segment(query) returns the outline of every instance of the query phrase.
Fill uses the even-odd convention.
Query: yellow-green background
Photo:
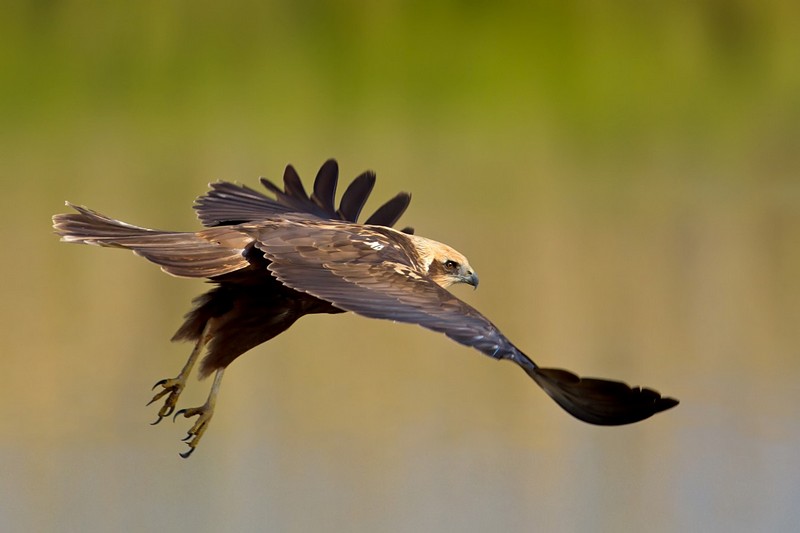
[[[800,527],[800,82],[800,7],[789,0],[708,0],[692,2],[244,2],[4,2],[0,10],[0,224],[2,240],[0,319],[0,530],[17,531],[792,531]],[[513,365],[498,363],[421,328],[346,316],[306,317],[287,334],[237,360],[225,377],[216,418],[197,453],[187,462],[176,456],[187,420],[150,427],[156,408],[145,406],[152,382],[176,374],[190,347],[168,342],[192,296],[206,288],[200,282],[172,279],[128,253],[59,244],[48,221],[67,199],[140,225],[188,230],[197,227],[190,205],[212,179],[224,178],[256,185],[259,174],[277,179],[290,161],[308,182],[327,157],[337,157],[346,179],[370,167],[378,172],[377,198],[408,190],[415,196],[404,222],[465,252],[482,278],[480,291],[455,288],[539,363],[655,387],[682,400],[680,407],[635,426],[599,429],[570,419]],[[192,382],[182,406],[201,402],[210,383]]]

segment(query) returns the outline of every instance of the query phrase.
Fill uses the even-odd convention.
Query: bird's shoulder
[[[389,227],[323,219],[307,216],[300,213],[289,213],[252,222],[238,225],[237,229],[253,238],[257,247],[266,253],[271,260],[276,261],[304,258],[310,261],[345,262],[366,262],[395,263],[413,268],[420,264],[420,255],[414,240],[404,233]]]

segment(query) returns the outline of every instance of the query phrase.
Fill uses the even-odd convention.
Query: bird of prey
[[[509,341],[491,321],[447,290],[451,284],[462,283],[477,287],[479,278],[464,256],[449,246],[414,234],[410,227],[399,231],[392,228],[410,203],[410,194],[400,193],[377,209],[364,223],[356,222],[375,184],[375,173],[363,172],[346,188],[337,209],[334,202],[339,170],[335,159],[323,163],[309,196],[293,166],[285,167],[283,190],[264,177],[260,181],[274,198],[246,186],[223,181],[210,184],[211,190],[197,199],[194,208],[205,229],[195,232],[162,231],[138,227],[68,203],[77,213],[54,215],[54,228],[62,241],[128,249],[154,263],[171,276],[210,279],[216,286],[193,301],[194,306],[172,339],[196,343],[187,362],[177,377],[160,380],[153,388],[159,390],[149,403],[165,398],[154,425],[169,415],[198,418],[184,439],[190,448],[180,455],[187,457],[195,450],[211,419],[224,371],[239,355],[287,330],[298,319],[306,314],[352,312],[363,316],[421,325],[498,360],[509,360],[520,366],[557,404],[581,421],[599,425],[619,425],[638,422],[679,403],[649,388],[631,387],[621,382],[581,377],[562,369],[540,367]],[[198,376],[215,375],[207,400],[202,406],[174,411],[192,369],[205,349]]]

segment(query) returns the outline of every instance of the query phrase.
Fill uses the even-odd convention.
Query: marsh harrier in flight
[[[245,186],[222,181],[211,184],[211,190],[196,201],[194,208],[205,229],[197,232],[176,232],[147,229],[115,220],[89,209],[67,203],[78,212],[53,216],[54,228],[63,241],[128,249],[160,266],[167,273],[178,277],[207,278],[216,286],[194,300],[194,307],[172,339],[196,343],[186,364],[176,377],[159,381],[151,403],[166,397],[154,424],[169,416],[198,417],[185,438],[190,449],[181,455],[187,458],[195,449],[209,424],[225,368],[241,354],[285,331],[298,319],[306,314],[351,312],[368,317],[421,325],[496,359],[510,360],[520,366],[560,407],[584,422],[601,425],[619,425],[638,422],[679,403],[648,388],[630,387],[622,382],[580,377],[566,370],[539,367],[500,332],[496,326],[476,310],[446,290],[455,283],[478,284],[478,277],[463,254],[446,245],[414,234],[411,228],[391,229],[409,205],[410,195],[402,192],[384,204],[363,223],[356,222],[376,181],[374,172],[360,174],[344,192],[338,208],[334,205],[339,166],[330,159],[318,171],[311,196],[307,194],[293,166],[285,168],[283,190],[263,177],[260,182],[275,198]],[[200,365],[199,377],[216,374],[205,405],[174,411],[192,368],[205,349],[206,354]]]

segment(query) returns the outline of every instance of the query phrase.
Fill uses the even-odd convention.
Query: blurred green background
[[[0,381],[0,529],[7,531],[794,531],[800,528],[800,418],[800,81],[800,4],[790,1],[706,0],[694,2],[242,2],[4,2],[0,8],[0,159],[3,243],[0,349],[4,363]],[[172,279],[128,253],[59,244],[48,220],[69,199],[138,225],[187,230],[198,227],[190,205],[211,180],[228,179],[255,185],[260,174],[278,180],[286,163],[294,163],[308,184],[327,157],[338,158],[344,179],[371,167],[379,175],[373,205],[403,189],[415,196],[402,222],[465,253],[482,278],[480,291],[455,288],[539,363],[653,387],[682,400],[679,408],[628,428],[597,428],[577,422],[557,408],[523,373],[420,328],[347,316],[313,316],[237,361],[226,374],[215,419],[197,453],[187,462],[176,456],[188,421],[149,426],[157,409],[145,406],[151,383],[178,372],[191,347],[168,342],[201,282]],[[191,382],[181,406],[201,403],[211,383]]]

